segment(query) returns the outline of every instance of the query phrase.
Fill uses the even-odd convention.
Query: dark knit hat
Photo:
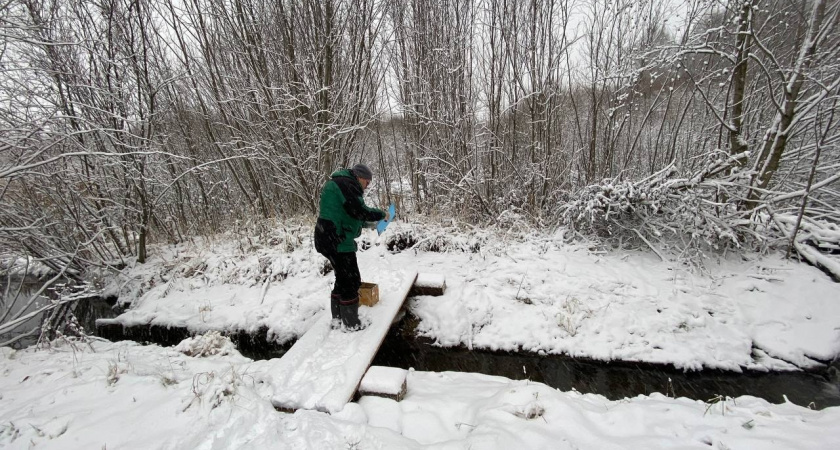
[[[359,163],[353,166],[351,170],[356,177],[368,180],[372,180],[373,175],[371,169],[367,165]]]

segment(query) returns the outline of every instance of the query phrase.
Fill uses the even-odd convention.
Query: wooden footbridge
[[[311,409],[331,413],[341,411],[346,404],[352,400],[395,318],[409,295],[442,295],[446,287],[443,276],[422,274],[406,270],[397,274],[389,284],[380,285],[380,298],[378,303],[372,307],[360,306],[360,316],[366,325],[363,330],[352,332],[331,328],[331,315],[328,308],[311,328],[295,343],[289,351],[268,368],[275,389],[272,403],[277,410],[288,411]],[[403,377],[404,384],[405,370],[380,370],[375,377]],[[382,383],[372,380],[368,385],[374,389],[378,384],[393,385],[393,380]],[[400,395],[392,392],[382,392],[386,395]]]

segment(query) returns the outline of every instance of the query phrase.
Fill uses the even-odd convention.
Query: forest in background
[[[648,247],[662,256],[701,257],[707,252],[736,246],[760,250],[779,245],[836,275],[840,272],[830,254],[840,250],[840,146],[836,114],[840,89],[840,3],[826,0],[692,0],[669,2],[646,0],[300,0],[5,0],[0,6],[0,253],[28,257],[67,277],[80,278],[91,265],[118,267],[131,260],[145,261],[150,242],[178,242],[275,218],[316,214],[319,189],[334,169],[363,161],[376,172],[374,191],[381,201],[399,201],[406,215],[450,216],[475,225],[501,226],[522,222],[541,227],[565,227],[571,237],[584,236],[618,247]]]

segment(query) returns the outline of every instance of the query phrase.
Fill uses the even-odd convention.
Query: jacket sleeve
[[[378,209],[367,207],[364,202],[361,196],[351,196],[345,201],[344,206],[346,212],[352,217],[358,220],[369,222],[377,221],[385,218],[385,212]]]

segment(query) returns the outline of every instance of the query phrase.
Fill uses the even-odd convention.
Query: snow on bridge
[[[352,332],[331,328],[331,317],[329,310],[325,311],[312,327],[301,337],[285,355],[269,366],[269,375],[275,388],[272,404],[281,411],[293,411],[299,409],[312,409],[330,413],[339,412],[352,399],[395,318],[410,293],[421,295],[441,295],[446,286],[441,275],[419,275],[413,271],[397,271],[389,278],[379,283],[380,297],[379,303],[372,307],[360,306],[360,316],[366,325],[363,330]]]

